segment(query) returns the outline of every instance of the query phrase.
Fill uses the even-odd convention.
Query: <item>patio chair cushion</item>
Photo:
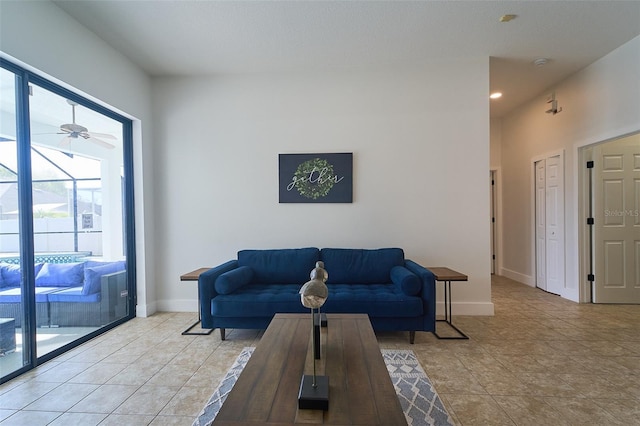
[[[98,293],[101,291],[101,277],[104,275],[119,272],[125,269],[125,261],[118,261],[116,262],[106,263],[99,266],[95,266],[84,269],[84,280],[81,293],[83,295],[88,295]]]
[[[60,264],[50,263],[45,263],[39,272],[36,277],[36,286],[57,287],[74,287],[82,284],[83,280],[84,262],[76,262],[74,263],[64,263]]]
[[[19,287],[21,283],[21,272],[20,265],[11,264],[5,263],[0,263],[0,274],[2,275],[3,287]]]

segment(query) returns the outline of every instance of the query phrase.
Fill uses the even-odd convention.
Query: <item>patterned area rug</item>
[[[394,350],[382,349],[381,351],[390,376],[405,414],[408,425],[413,426],[431,425],[436,426],[451,426],[453,422],[412,350]],[[246,347],[242,351],[192,426],[204,426],[212,423],[226,398],[253,352],[254,347]]]

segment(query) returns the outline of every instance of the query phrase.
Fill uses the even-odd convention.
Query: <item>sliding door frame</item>
[[[0,378],[1,384],[131,319],[135,316],[136,296],[136,263],[133,164],[133,125],[132,120],[49,80],[0,57],[0,67],[12,72],[16,77],[16,132],[18,175],[20,253],[21,265],[30,265],[23,269],[22,297],[25,322],[22,327],[28,327],[27,340],[23,342],[24,360],[22,367]],[[38,357],[36,349],[37,345],[34,258],[35,247],[34,240],[30,123],[29,105],[30,84],[32,83],[121,123],[123,127],[123,165],[124,173],[123,192],[123,215],[125,235],[125,246],[128,300],[128,314],[88,334],[82,336],[70,343]]]

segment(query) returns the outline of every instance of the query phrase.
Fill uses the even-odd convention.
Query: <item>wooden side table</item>
[[[209,329],[208,331],[198,332],[192,332],[191,330],[199,324],[201,323],[201,314],[200,305],[201,301],[199,285],[198,288],[198,321],[191,325],[191,326],[181,333],[183,335],[208,335],[212,333],[214,329]],[[210,269],[207,267],[203,267],[187,273],[180,276],[180,281],[198,281],[200,274]]]
[[[459,334],[458,336],[439,336],[435,330],[433,333],[438,339],[469,339],[469,337],[465,334],[462,331],[452,324],[451,291],[451,281],[468,281],[468,276],[446,267],[428,267],[427,269],[433,273],[437,282],[442,282],[444,286],[445,310],[445,320],[440,320],[436,319],[436,322],[445,322]]]

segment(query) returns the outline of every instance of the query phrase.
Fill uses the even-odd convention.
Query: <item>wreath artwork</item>
[[[319,203],[323,202],[330,203],[352,203],[352,153],[336,154],[280,154],[280,203]]]
[[[294,175],[293,183],[295,188],[301,196],[308,198],[315,199],[326,196],[333,187],[335,183],[339,183],[342,178],[337,177],[333,179],[334,173],[333,166],[325,160],[318,158],[312,160],[306,161],[299,165]]]

